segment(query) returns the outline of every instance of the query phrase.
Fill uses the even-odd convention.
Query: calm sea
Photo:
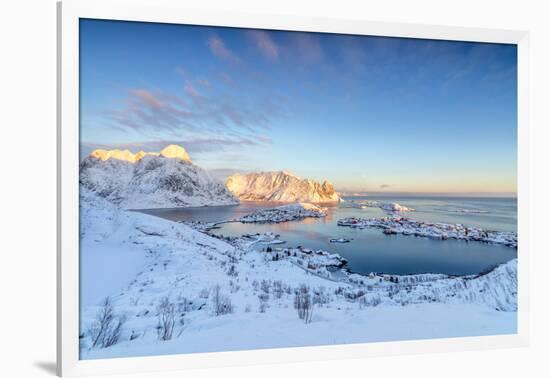
[[[367,274],[371,272],[400,274],[439,273],[458,275],[475,274],[516,257],[517,253],[516,249],[503,246],[453,240],[442,241],[401,235],[384,235],[380,230],[372,229],[360,230],[337,226],[337,220],[346,217],[383,217],[387,214],[379,208],[371,207],[364,209],[350,208],[343,204],[329,206],[328,216],[321,218],[310,218],[300,221],[275,224],[253,224],[231,223],[223,224],[220,229],[213,230],[214,235],[237,236],[247,233],[256,233],[273,232],[281,235],[281,239],[286,241],[285,246],[301,246],[338,253],[348,260],[348,268],[353,271]],[[358,201],[364,200],[384,202],[395,202],[417,210],[405,215],[413,219],[432,222],[459,223],[491,230],[517,232],[517,203],[516,198],[429,197],[395,196],[369,196],[344,199]],[[145,210],[143,212],[176,221],[197,221],[212,222],[236,219],[257,209],[281,205],[278,203],[249,202],[234,206]],[[330,243],[328,239],[341,237],[353,240],[349,244]]]

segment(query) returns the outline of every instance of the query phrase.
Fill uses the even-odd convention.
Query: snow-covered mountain
[[[127,150],[96,150],[83,160],[80,167],[80,185],[115,204],[127,209],[161,208],[178,207],[226,205],[238,203],[238,199],[233,196],[222,183],[214,179],[204,170],[193,164],[185,149],[176,145],[171,145],[159,152],[145,152],[141,151],[135,154]]]
[[[336,202],[340,201],[340,197],[330,182],[325,181],[321,184],[313,180],[307,179],[302,179],[290,173],[283,171],[267,172],[244,174],[235,174],[229,177],[226,181],[227,188],[236,196],[242,200],[251,201],[271,201],[294,202]]]

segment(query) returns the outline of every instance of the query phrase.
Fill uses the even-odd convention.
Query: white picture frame
[[[441,26],[371,22],[359,20],[345,20],[244,13],[204,11],[184,8],[175,1],[118,0],[106,1],[67,1],[58,4],[58,156],[58,195],[57,306],[57,371],[59,376],[77,376],[99,374],[137,373],[200,368],[331,359],[360,358],[372,356],[442,352],[526,346],[529,338],[529,204],[528,119],[529,35],[524,31],[481,29]],[[508,335],[359,344],[178,355],[92,360],[79,360],[79,119],[79,18],[119,20],[302,31],[339,33],[365,35],[518,44],[518,232],[519,236],[518,257],[518,296],[517,335]]]

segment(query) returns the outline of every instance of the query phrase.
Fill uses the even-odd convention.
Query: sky
[[[517,50],[515,45],[260,30],[82,19],[80,23],[80,117],[81,151],[86,154],[97,148],[158,151],[169,144],[178,144],[186,149],[195,163],[222,178],[231,173],[286,170],[304,178],[331,181],[340,192],[485,193],[516,193],[517,159]]]

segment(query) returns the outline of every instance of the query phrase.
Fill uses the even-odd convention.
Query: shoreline
[[[481,242],[487,244],[503,245],[517,249],[517,235],[512,232],[491,231],[473,227],[468,227],[461,224],[448,224],[444,223],[415,221],[398,215],[402,212],[396,211],[389,216],[377,218],[342,218],[337,221],[338,226],[362,229],[369,228],[379,228],[386,236],[397,235],[421,237],[442,241],[451,240],[470,242]],[[242,234],[238,236],[229,236],[217,235],[209,231],[220,229],[220,225],[231,223],[252,224],[273,224],[285,222],[297,222],[309,217],[314,218],[323,218],[326,214],[326,209],[318,208],[312,213],[299,208],[301,204],[295,204],[268,208],[263,208],[242,216],[241,218],[214,222],[181,222],[209,236],[233,243],[237,246],[249,248],[254,244],[262,243],[267,246],[269,244],[283,244],[289,242],[278,238],[272,238],[270,243],[265,242],[271,232],[251,234]],[[339,254],[322,249],[315,252],[337,255],[341,259],[346,261],[345,267],[340,265],[338,269],[347,276],[356,274],[367,277],[373,273],[382,277],[393,277],[423,275],[444,275],[450,278],[475,276],[485,272],[489,269],[493,269],[515,258],[483,268],[479,272],[462,274],[455,274],[431,272],[404,273],[400,274],[381,271],[372,272],[363,272],[357,271],[347,265],[347,260]],[[256,241],[245,246],[239,243],[240,239],[253,237],[257,237]],[[275,247],[275,251],[310,249],[299,247]],[[282,217],[280,210],[284,207],[285,211]],[[375,203],[374,207],[380,207],[380,203]],[[287,211],[289,207],[294,211]]]
[[[353,284],[353,280],[358,278],[354,276],[359,276],[372,279],[376,277],[386,280],[399,279],[405,277],[437,277],[438,280],[443,279],[470,279],[482,276],[495,270],[500,267],[509,263],[517,258],[512,258],[494,266],[491,266],[477,273],[467,274],[448,274],[444,273],[430,272],[403,274],[389,273],[380,271],[367,273],[356,271],[349,267],[347,259],[337,253],[324,250],[317,250],[306,247],[272,247],[287,242],[280,239],[282,243],[271,243],[266,241],[269,237],[269,233],[261,234],[246,234],[235,237],[225,237],[203,232],[209,236],[227,242],[236,247],[244,249],[250,249],[264,254],[277,253],[288,255],[298,251],[307,255],[333,256],[337,260],[343,262],[339,264],[328,263],[321,266],[331,273],[338,272],[344,275],[347,280],[342,280],[334,279],[331,275],[325,276],[313,270],[308,269],[291,261],[295,265],[310,274],[314,274],[324,279],[347,284]],[[260,252],[251,246],[262,243],[266,246]],[[255,237],[257,238],[248,243],[245,241]],[[271,248],[271,251],[266,251],[267,247]]]

